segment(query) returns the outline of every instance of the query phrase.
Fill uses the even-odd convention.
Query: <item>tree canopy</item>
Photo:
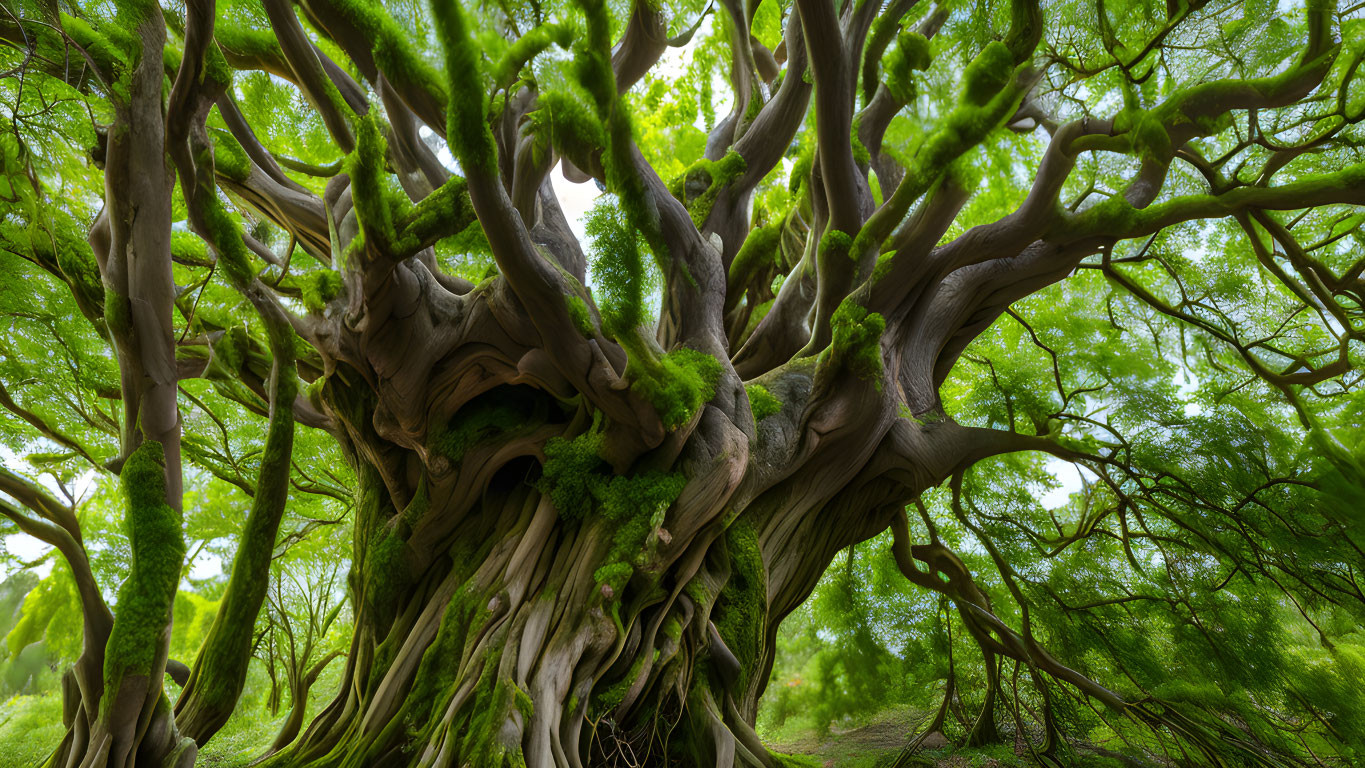
[[[913,765],[928,743],[1008,744],[1037,764],[1346,765],[1365,758],[1363,342],[1365,338],[1365,5],[1181,0],[942,0],[499,0],[13,0],[0,20],[0,488],[1,535],[45,543],[36,559],[5,552],[0,617],[15,670],[61,666],[61,735],[44,749],[50,767],[189,766],[260,690],[283,725],[261,749],[269,766],[779,766],[803,763],[770,750],[759,734],[800,716],[816,724],[897,704],[926,713],[891,763]]]

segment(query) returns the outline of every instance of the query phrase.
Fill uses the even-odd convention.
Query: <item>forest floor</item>
[[[889,768],[917,731],[924,719],[924,713],[913,709],[892,708],[843,728],[834,723],[823,737],[813,729],[782,728],[767,745],[771,751],[791,756],[790,765],[813,768]],[[906,765],[916,768],[1021,768],[1034,764],[1025,756],[1018,755],[1013,745],[1004,744],[974,749],[952,748],[938,735],[926,740],[922,748]]]

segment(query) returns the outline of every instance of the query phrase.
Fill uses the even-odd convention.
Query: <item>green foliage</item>
[[[59,559],[53,566],[52,571],[23,597],[18,621],[12,625],[5,638],[9,660],[13,663],[30,644],[42,642],[46,652],[65,662],[74,661],[80,652],[83,632],[79,599],[69,565]]]
[[[648,249],[643,237],[632,225],[616,198],[600,198],[586,218],[585,230],[591,241],[589,259],[592,266],[604,331],[618,337],[631,333],[646,320],[646,292],[657,284],[658,279],[644,259]]]
[[[53,691],[37,695],[16,696],[0,704],[0,762],[6,765],[17,766],[37,765],[54,751],[62,739],[65,731],[62,721],[62,703],[60,693]]]

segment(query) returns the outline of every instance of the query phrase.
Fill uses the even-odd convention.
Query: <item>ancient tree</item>
[[[186,765],[232,713],[252,655],[253,627],[269,594],[270,559],[291,494],[326,491],[291,467],[297,430],[332,438],[355,476],[350,596],[354,633],[336,698],[268,763],[286,765],[777,765],[752,728],[781,620],[805,600],[838,552],[891,528],[903,577],[948,599],[991,669],[1022,668],[1043,695],[1044,757],[1059,743],[1049,701],[1059,687],[1157,732],[1191,759],[1276,763],[1279,754],[1227,718],[1115,692],[1049,648],[1007,558],[995,558],[1011,591],[988,596],[916,500],[946,482],[966,525],[961,479],[978,461],[1032,451],[1091,466],[1114,486],[1106,520],[1138,546],[1160,545],[1187,515],[1216,516],[1207,492],[1143,467],[1058,372],[1053,400],[992,425],[959,423],[941,393],[975,340],[1017,303],[1081,272],[1103,272],[1113,288],[1273,393],[1346,487],[1360,472],[1318,403],[1351,390],[1361,334],[1361,262],[1324,247],[1354,230],[1365,189],[1358,131],[1356,12],[1316,0],[1294,10],[1199,2],[1066,4],[807,1],[667,5],[654,2],[382,3],[337,0],[82,4],[33,0],[0,18],[7,53],[6,248],[65,285],[86,343],[112,351],[118,385],[99,394],[117,419],[86,418],[82,429],[118,437],[118,454],[95,456],[59,419],[6,395],[4,407],[70,456],[122,479],[134,567],[110,606],[90,574],[74,507],[13,472],[0,476],[6,518],[61,550],[83,590],[84,653],[68,677],[68,735],[52,766]],[[174,704],[161,691],[171,606],[181,559],[182,462],[248,489],[252,497],[219,613]],[[1297,305],[1289,315],[1320,318],[1314,336],[1254,335],[1215,299],[1182,290],[1168,234],[1220,226]],[[1195,548],[1245,574],[1278,574],[1286,595],[1359,599],[1340,561],[1296,561],[1191,531]],[[185,388],[208,380],[219,405],[265,416],[249,472],[181,436],[182,420],[211,411]],[[606,189],[580,242],[554,191],[557,171]],[[1308,536],[1352,541],[1347,514],[1327,504]],[[1008,173],[982,175],[982,152],[1008,150]],[[704,75],[682,81],[676,51],[690,52]],[[989,702],[971,739],[998,737]],[[86,163],[87,187],[54,178]],[[1161,266],[1180,287],[1152,286]]]

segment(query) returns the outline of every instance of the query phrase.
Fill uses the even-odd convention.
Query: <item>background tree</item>
[[[337,696],[270,765],[592,765],[616,762],[776,766],[753,727],[784,619],[805,602],[838,552],[889,530],[893,573],[936,596],[958,658],[982,665],[969,741],[999,739],[1002,708],[1042,724],[1031,751],[1056,761],[1077,704],[1140,729],[1152,750],[1214,764],[1275,764],[1353,755],[1351,655],[1320,622],[1361,617],[1357,366],[1364,262],[1356,253],[1365,169],[1358,156],[1360,11],[1315,0],[1286,14],[1257,3],[989,3],[966,7],[821,1],[692,3],[367,4],[343,0],[123,3],[24,2],[0,24],[7,51],[3,240],[13,272],[5,309],[28,334],[5,359],[7,429],[63,453],[55,461],[120,476],[131,565],[111,609],[84,545],[77,502],[16,471],[0,474],[4,517],[62,552],[83,607],[83,651],[68,678],[67,736],[52,765],[185,765],[224,723],[241,693],[291,490],[352,499],[351,642]],[[161,690],[185,554],[182,467],[192,466],[252,496],[220,603],[174,707]],[[977,477],[1041,454],[1088,467],[1096,484],[1066,522]],[[555,194],[554,167],[606,188],[580,243]],[[1285,627],[1313,627],[1326,655],[1299,672],[1265,644]],[[299,467],[296,422],[324,434],[345,461]],[[249,468],[226,427],[232,413],[265,418]],[[1176,409],[1175,376],[1208,389],[1208,415]],[[681,45],[694,53],[683,65],[660,65]]]
[[[339,583],[341,561],[334,559],[301,559],[280,563],[272,580],[267,609],[263,615],[264,627],[259,630],[255,645],[256,655],[264,660],[270,675],[270,692],[266,706],[276,715],[286,699],[290,705],[285,721],[269,747],[272,754],[295,740],[303,725],[309,694],[320,676],[333,661],[345,654],[344,647],[337,647],[336,633],[330,632],[345,606]]]

